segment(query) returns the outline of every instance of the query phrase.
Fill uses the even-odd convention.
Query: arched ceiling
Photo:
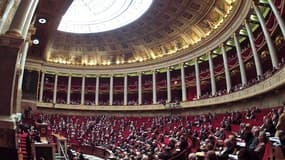
[[[118,29],[101,33],[87,34],[77,34],[55,31],[56,25],[48,28],[43,25],[51,25],[49,24],[34,24],[38,28],[36,35],[32,36],[35,38],[42,32],[53,29],[52,35],[45,41],[44,49],[38,50],[34,50],[40,46],[35,46],[31,50],[31,58],[36,55],[51,63],[58,63],[68,65],[114,65],[130,63],[139,63],[145,61],[149,61],[173,54],[176,54],[178,50],[187,50],[191,51],[191,48],[211,35],[212,32],[218,29],[221,24],[225,21],[233,8],[236,7],[234,0],[154,0],[152,5],[147,12],[138,20],[128,25]],[[38,17],[46,17],[39,7],[38,12]],[[48,16],[48,23],[52,22],[52,16]],[[58,24],[57,20],[54,24]]]

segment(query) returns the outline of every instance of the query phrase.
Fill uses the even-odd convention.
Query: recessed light
[[[31,42],[35,45],[38,45],[40,43],[39,40],[40,39],[35,39]]]
[[[39,23],[44,24],[48,21],[44,18],[40,18],[38,21]]]

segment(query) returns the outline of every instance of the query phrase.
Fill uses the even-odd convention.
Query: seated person
[[[265,127],[263,128],[265,132],[267,132],[271,135],[269,136],[273,136],[275,134],[276,130],[274,125],[272,119],[268,118],[266,118],[263,126]]]
[[[254,153],[256,157],[258,157],[259,160],[262,160],[265,150],[265,146],[268,141],[268,137],[267,139],[265,132],[260,132],[259,136],[258,137],[258,143],[254,150]]]
[[[215,152],[211,150],[212,151],[209,151],[206,153],[205,160],[219,160],[219,159]]]
[[[195,153],[190,153],[188,157],[188,160],[198,160],[198,158]]]
[[[227,139],[224,141],[225,145],[222,151],[221,152],[220,156],[219,154],[219,159],[222,160],[226,160],[228,159],[228,155],[233,153],[235,149],[234,146],[235,148],[234,143],[233,145],[230,139]]]
[[[281,143],[281,147],[283,154],[284,158],[285,156],[285,133],[283,132],[279,132],[279,138]]]
[[[238,154],[238,160],[253,160],[257,158],[254,158],[254,157],[250,152],[248,149],[244,148],[243,148],[238,152],[237,156]]]
[[[225,135],[224,128],[221,128],[217,129],[217,131],[215,133],[216,138],[217,136],[217,139],[221,139],[219,140],[225,139]]]

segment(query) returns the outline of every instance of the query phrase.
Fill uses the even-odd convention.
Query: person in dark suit
[[[279,116],[279,117],[276,127],[276,136],[279,137],[279,133],[281,132],[285,132],[285,103],[283,107],[283,111]]]
[[[228,159],[228,155],[233,153],[235,149],[234,143],[233,145],[232,142],[230,139],[227,139],[224,141],[225,145],[225,146],[221,152],[220,156],[219,154],[219,159],[223,160],[227,160]]]
[[[26,148],[28,160],[31,160],[32,158],[31,149],[32,139],[30,133],[28,132],[26,139]]]
[[[84,156],[82,152],[80,152],[79,157],[78,156],[79,160],[85,160]]]

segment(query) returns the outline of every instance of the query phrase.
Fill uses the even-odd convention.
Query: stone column
[[[284,40],[285,38],[285,27],[283,19],[280,14],[273,1],[272,0],[268,0],[268,2],[272,10],[272,12],[273,12],[280,27],[281,31],[283,35]]]
[[[237,55],[239,63],[240,71],[241,75],[241,79],[242,83],[243,86],[247,84],[247,80],[245,68],[242,57],[241,52],[241,50],[238,38],[237,39],[236,33],[234,33],[233,38],[234,38],[234,42],[236,47]]]
[[[186,101],[187,100],[186,91],[185,77],[184,64],[185,63],[182,63],[180,64],[181,68],[181,85],[182,89],[181,87],[182,91],[182,101]]]
[[[23,34],[27,31],[24,31],[25,27],[25,24],[30,17],[29,16],[29,15],[32,16],[33,14],[32,15],[28,14],[30,13],[33,8],[33,2],[34,4],[35,0],[22,0],[20,3],[18,8],[15,14],[9,29],[6,34],[7,34],[19,37],[23,37]]]
[[[128,86],[128,80],[127,73],[124,77],[124,105],[127,105],[127,95],[128,97],[127,93],[128,94],[127,90]]]
[[[231,79],[229,70],[228,65],[227,57],[225,48],[223,44],[221,46],[223,59],[224,65],[224,69],[226,78],[226,82],[227,92],[229,93],[231,90]]]
[[[275,48],[274,47],[271,37],[268,31],[267,32],[266,24],[264,18],[260,12],[258,8],[254,3],[253,1],[252,5],[255,12],[259,21],[263,32],[265,37],[271,59],[273,68],[278,68],[278,61]]]
[[[55,77],[54,84],[53,99],[53,103],[56,104],[57,94],[57,86],[58,80],[58,76],[56,73]]]
[[[82,78],[82,82],[81,93],[81,105],[84,105],[85,101],[85,74]]]
[[[249,25],[246,20],[245,23],[245,24],[249,39],[253,55],[256,69],[257,75],[258,80],[260,80],[260,76],[261,77],[263,73],[262,68],[260,61],[259,56],[256,49],[255,44],[254,37]]]
[[[20,75],[19,73],[18,87],[18,91],[20,90],[21,92],[22,88],[22,85],[24,72],[24,68],[26,59],[28,52],[29,46],[29,42],[27,41],[25,41],[22,51],[21,56],[22,54],[20,61],[21,59],[20,63],[20,67],[19,69]]]
[[[23,47],[24,40],[18,37],[0,35],[0,63],[1,65],[0,70],[0,74],[2,78],[0,85],[0,104],[1,108],[0,117],[0,152],[2,157],[9,157],[9,159],[17,159],[18,157],[16,145],[17,144],[16,137],[16,123],[17,119],[12,115],[17,115],[15,108],[17,100],[18,78],[17,76],[20,74],[17,69],[18,54],[22,45]]]
[[[25,43],[24,43],[22,48],[22,52],[18,54],[20,64],[18,70],[19,74],[18,75],[18,82],[17,94],[16,96],[17,98],[15,106],[15,112],[17,113],[21,113],[22,93],[22,84],[23,80],[24,70],[26,59],[28,53],[30,37],[31,37],[31,34],[28,35],[31,22],[31,21],[37,5],[38,4],[38,0],[34,0],[32,3],[31,9],[30,9],[26,20],[24,25],[22,37],[25,39]]]
[[[195,73],[196,83],[196,87],[197,99],[199,99],[201,95],[201,91],[200,80],[200,74],[199,69],[198,58],[195,58]]]
[[[111,75],[110,80],[110,85],[109,98],[109,105],[112,105],[113,103],[113,79],[114,79],[113,75]]]
[[[216,85],[214,71],[214,67],[211,53],[208,53],[209,65],[210,74],[211,82],[211,86],[212,96],[215,96],[216,94]]]
[[[70,74],[68,77],[68,83],[67,96],[67,104],[70,104],[71,88],[71,82],[72,78]]]
[[[29,43],[28,41],[25,41],[22,47],[21,51],[18,55],[19,64],[17,64],[17,77],[16,79],[17,87],[15,87],[15,93],[16,100],[14,105],[14,109],[13,109],[15,113],[17,113],[21,114],[22,92],[22,87],[24,72],[25,63],[27,54],[28,53]]]
[[[22,0],[19,5],[11,23],[9,30],[5,35],[0,35],[0,64],[5,67],[0,67],[0,75],[6,78],[2,78],[0,85],[0,104],[1,108],[0,117],[0,152],[2,157],[9,157],[9,159],[18,159],[17,149],[16,132],[16,123],[15,123],[18,119],[20,114],[14,114],[19,111],[18,104],[19,93],[17,92],[19,87],[19,83],[21,84],[19,77],[21,77],[21,73],[22,71],[17,68],[17,62],[19,61],[20,53],[20,48],[26,48],[28,44],[24,44],[26,37],[23,36],[24,28],[26,22],[34,0]],[[1,33],[3,33],[3,23],[8,24],[5,22],[1,22]],[[24,62],[26,58],[22,56],[23,60]]]
[[[169,66],[167,69],[167,101],[170,102],[171,102],[171,80]]]
[[[31,24],[33,16],[38,5],[39,0],[31,0],[33,1],[32,4],[32,5],[29,12],[26,20],[24,26],[23,30],[22,35],[24,38],[27,37],[29,30],[30,26],[34,24]]]
[[[138,76],[138,104],[141,105],[142,103],[142,73],[140,72]]]
[[[43,97],[44,85],[45,77],[45,73],[46,72],[42,71],[41,80],[40,86],[40,90],[39,101],[42,102],[43,101]]]
[[[1,8],[0,10],[3,10],[2,14],[1,12],[0,15],[0,34],[6,34],[4,33],[8,30],[14,15],[20,3],[20,1],[16,0],[8,0],[10,1],[6,0],[8,1],[4,2],[3,6],[0,7]],[[5,6],[5,10],[4,8]]]
[[[95,105],[99,105],[99,78],[100,80],[99,75],[97,75],[96,80],[96,85],[95,98]]]
[[[157,96],[156,92],[157,94],[156,89],[156,73],[154,69],[152,73],[152,77],[153,91],[153,104],[156,104],[157,102]]]

